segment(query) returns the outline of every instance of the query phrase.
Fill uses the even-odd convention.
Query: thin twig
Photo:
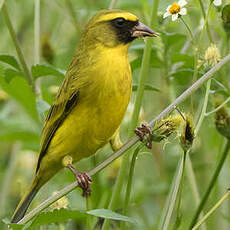
[[[230,61],[230,54],[229,54],[225,57],[218,63],[191,86],[186,90],[172,103],[157,116],[152,120],[149,123],[150,126],[153,126],[155,123],[157,121],[164,117],[166,114],[173,110],[176,106],[187,98],[200,87],[201,87],[203,83],[213,76],[217,71],[227,63]],[[22,219],[17,223],[21,224],[25,224],[40,212],[56,201],[76,188],[78,185],[77,181],[76,181],[71,184],[67,186],[56,194],[50,197],[39,205],[39,206],[34,209]],[[129,140],[117,151],[110,156],[104,161],[93,169],[87,173],[91,176],[100,171],[109,165],[115,160],[125,153],[131,147],[138,142],[139,138],[135,136]]]
[[[219,110],[226,104],[230,101],[230,97],[228,97],[225,101],[213,110],[207,113],[205,113],[205,116],[208,116],[218,111]]]
[[[28,83],[31,87],[33,91],[35,90],[34,86],[34,82],[31,74],[30,73],[29,69],[26,63],[21,49],[15,32],[13,26],[9,17],[8,11],[5,4],[2,6],[2,10],[5,21],[12,39],[17,53],[18,57],[23,69],[25,75],[25,79],[26,79]]]
[[[217,209],[230,195],[230,191],[228,191],[214,206],[199,222],[191,229],[194,230],[198,229],[201,224]]]

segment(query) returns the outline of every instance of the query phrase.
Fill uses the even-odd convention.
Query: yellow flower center
[[[171,14],[175,14],[179,13],[181,8],[179,4],[176,2],[174,2],[169,9],[169,11]]]

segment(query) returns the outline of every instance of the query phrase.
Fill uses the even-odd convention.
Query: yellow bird
[[[45,122],[41,138],[40,151],[36,172],[33,182],[16,209],[12,218],[12,223],[15,223],[22,219],[32,200],[40,188],[63,167],[67,167],[75,174],[80,186],[83,190],[83,195],[89,195],[91,180],[86,172],[80,173],[75,170],[72,164],[95,153],[100,148],[109,142],[115,150],[119,145],[119,127],[125,114],[130,98],[132,86],[132,78],[130,66],[128,58],[128,49],[132,41],[138,37],[143,37],[148,36],[153,37],[158,34],[140,22],[136,16],[128,12],[119,10],[102,10],[94,15],[86,26],[81,38],[76,52],[69,67],[62,85],[50,109]]]

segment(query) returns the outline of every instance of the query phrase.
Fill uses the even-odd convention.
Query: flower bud
[[[215,124],[217,129],[219,133],[229,139],[230,139],[230,117],[228,112],[227,109],[226,104],[216,111],[215,116]],[[223,99],[221,98],[215,98],[214,105],[215,109],[223,103]]]
[[[213,67],[214,66],[219,62],[221,58],[219,50],[216,46],[217,45],[211,44],[210,48],[209,46],[205,53],[204,60],[205,58],[205,66]]]
[[[155,127],[153,131],[153,141],[158,142],[159,142],[170,136],[173,133],[180,130],[184,123],[183,117],[179,114],[174,115],[170,116],[169,117],[160,121],[155,124]]]
[[[184,151],[188,151],[192,146],[194,138],[194,126],[193,119],[191,115],[186,115],[186,121],[180,137],[180,142],[181,146]]]

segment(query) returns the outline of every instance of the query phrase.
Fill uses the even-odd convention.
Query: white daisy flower
[[[172,15],[172,21],[174,21],[178,19],[179,15],[186,15],[187,11],[187,9],[186,8],[182,8],[188,3],[184,0],[179,0],[178,2],[174,2],[173,4],[168,6],[166,10],[168,12],[164,13],[163,18],[165,18],[171,15]]]
[[[222,0],[214,0],[213,3],[215,6],[220,6],[222,4]]]

